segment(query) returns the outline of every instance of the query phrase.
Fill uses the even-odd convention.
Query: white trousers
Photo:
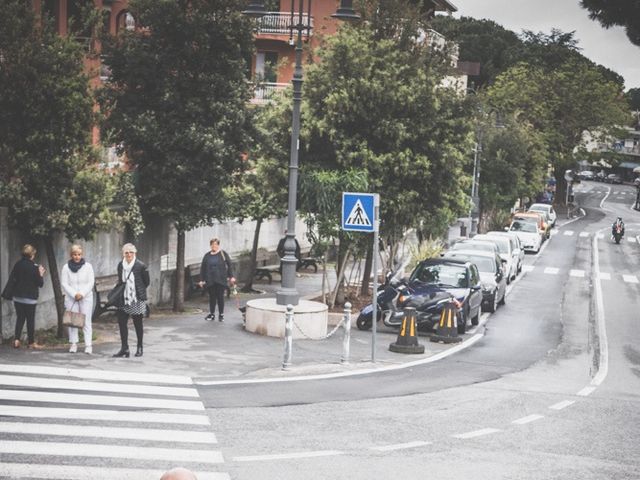
[[[83,328],[84,340],[85,346],[92,346],[92,325],[91,320],[93,309],[93,294],[87,298],[84,298],[74,304],[74,300],[65,298],[65,308],[74,311],[79,311],[85,314],[85,323]],[[68,327],[69,343],[78,343],[79,337],[78,328],[72,327]]]

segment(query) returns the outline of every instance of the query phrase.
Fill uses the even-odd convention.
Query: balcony
[[[299,14],[295,13],[292,20],[291,13],[271,12],[267,12],[264,16],[257,20],[256,34],[261,35],[290,36],[292,31],[291,27],[297,25],[299,18]],[[310,21],[311,31],[306,30],[302,33],[307,36],[311,36],[313,29],[313,17],[309,18],[309,14],[302,14],[302,22],[304,26]]]
[[[251,103],[261,105],[265,104],[279,95],[291,84],[287,83],[278,83],[264,82],[257,85],[254,90],[254,95],[252,99],[251,98]]]

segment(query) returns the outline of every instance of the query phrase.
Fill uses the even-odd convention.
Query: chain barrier
[[[329,338],[334,335],[339,328],[343,325],[344,321],[344,316],[340,321],[329,333],[323,336],[318,337],[314,337],[307,335],[297,323],[294,316],[293,321],[294,326],[295,326],[304,338],[311,340],[323,340]]]

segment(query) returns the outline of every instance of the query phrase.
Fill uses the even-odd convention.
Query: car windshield
[[[475,264],[480,272],[487,273],[496,273],[496,263],[494,259],[487,257],[478,255],[464,254],[455,254],[454,256],[455,258],[464,260]]]
[[[464,242],[459,242],[453,245],[452,250],[476,250],[494,252],[496,248],[495,244],[487,242],[466,242],[462,241]]]
[[[549,208],[547,207],[534,205],[529,208],[530,211],[542,212],[545,213],[549,211]]]
[[[537,233],[537,228],[535,224],[524,221],[514,221],[511,226],[510,230],[515,231],[535,233]]]
[[[468,284],[466,271],[466,267],[462,265],[443,264],[431,265],[421,263],[416,268],[410,277],[410,281],[418,281],[423,283],[454,287],[467,287]]]

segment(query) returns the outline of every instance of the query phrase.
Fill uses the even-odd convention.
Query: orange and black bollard
[[[404,315],[401,328],[396,341],[396,342],[389,344],[389,350],[393,352],[399,353],[420,354],[424,353],[425,349],[424,345],[419,344],[417,336],[416,311],[414,307],[408,307],[404,309]]]
[[[437,332],[430,337],[431,342],[456,343],[461,342],[462,338],[458,336],[457,319],[457,308],[455,302],[453,301],[445,304],[443,308],[438,326]]]

